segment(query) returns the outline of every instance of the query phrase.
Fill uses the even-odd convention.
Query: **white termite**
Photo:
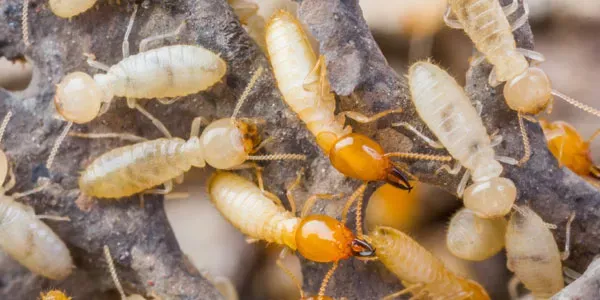
[[[482,261],[498,253],[504,246],[504,237],[506,232],[507,222],[504,217],[486,219],[478,217],[474,212],[465,208],[461,208],[451,219],[446,238],[446,244],[449,251],[454,255],[465,260],[478,261]]]
[[[464,205],[484,218],[502,217],[508,213],[516,199],[517,190],[513,182],[509,179],[500,176],[504,169],[497,159],[515,164],[515,159],[496,157],[492,142],[482,122],[481,118],[462,88],[457,83],[453,77],[437,66],[429,62],[422,61],[414,64],[410,67],[408,77],[412,100],[420,117],[440,141],[441,145],[425,137],[431,144],[437,147],[445,147],[450,154],[457,160],[456,166],[451,170],[446,166],[442,167],[453,174],[457,174],[460,169],[461,165],[467,169],[457,189],[457,193],[460,197],[464,196]],[[402,125],[416,132],[421,137],[425,136],[407,123],[399,123],[395,126]],[[465,189],[471,175],[474,183]]]
[[[9,165],[4,151],[0,150],[0,183],[4,183],[7,177],[11,178],[0,189],[0,248],[14,259],[34,273],[56,280],[62,280],[70,274],[73,268],[72,258],[68,249],[63,242],[40,218],[53,218],[48,216],[36,216],[32,207],[15,201],[17,199],[42,190],[44,185],[26,192],[6,195],[6,192],[13,188],[16,182],[15,177]],[[0,141],[11,115],[10,111],[5,118],[0,129]]]

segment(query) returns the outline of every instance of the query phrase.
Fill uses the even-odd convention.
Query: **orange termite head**
[[[384,180],[396,187],[401,189],[410,191],[412,187],[409,182],[407,176],[400,169],[393,165],[389,158],[385,156],[383,149],[377,142],[364,135],[356,133],[351,133],[338,139],[329,152],[329,157],[333,166],[344,175],[364,181],[377,181]]]
[[[375,251],[369,243],[363,240],[356,238],[352,232],[341,222],[331,217],[324,215],[313,215],[303,218],[296,230],[296,242],[298,252],[307,259],[318,262],[333,262],[349,258],[353,256],[360,257],[371,257],[375,255]]]
[[[68,300],[73,299],[69,297],[62,292],[58,290],[52,290],[48,292],[44,294],[45,293],[40,293],[40,296],[41,300]]]

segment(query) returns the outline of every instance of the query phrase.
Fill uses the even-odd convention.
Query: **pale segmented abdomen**
[[[489,159],[494,160],[494,151],[491,146],[491,142],[481,119],[462,88],[457,83],[454,78],[437,66],[428,62],[417,62],[410,67],[408,77],[413,102],[421,118],[453,157],[461,162],[464,167],[474,170],[478,163],[482,163]]]
[[[291,212],[285,210],[283,207],[275,205],[271,199],[267,198],[257,186],[251,182],[237,175],[226,172],[219,172],[212,177],[208,187],[211,200],[215,206],[225,218],[243,233],[251,238],[272,242],[287,246],[294,250],[296,250],[295,231],[300,219],[293,216]]]
[[[187,45],[174,45],[154,49],[127,57],[115,65],[104,75],[96,75],[95,78],[105,76],[112,79],[112,90],[115,96],[134,98],[158,98],[184,96],[204,90],[221,80],[226,71],[226,64],[219,56],[208,50],[199,46]]]
[[[424,284],[421,288],[413,290],[413,294],[417,294],[422,291],[426,291],[427,296],[431,299],[490,299],[486,291],[477,283],[458,276],[446,269],[442,262],[435,257],[428,251],[407,235],[395,229],[388,227],[381,227],[377,226],[370,237],[372,244],[376,249],[376,254],[380,261],[404,283],[408,287],[414,284]]]
[[[49,0],[50,10],[56,15],[63,18],[70,18],[90,9],[95,4],[97,0]]]
[[[64,279],[71,273],[73,266],[72,259],[69,251],[62,240],[43,222],[36,217],[31,207],[14,201],[10,196],[1,196],[0,201],[0,248],[34,273],[42,275],[51,279],[60,280]]]
[[[335,98],[328,88],[322,96],[319,87],[319,74],[310,74],[317,63],[317,58],[299,22],[288,12],[282,10],[276,13],[267,24],[266,40],[269,57],[279,89],[282,93],[285,101],[303,122],[307,123],[307,128],[316,136],[322,132],[330,132],[339,137],[346,135],[350,132],[344,129],[344,124],[337,123],[334,116],[335,104]],[[305,83],[311,83],[309,88],[305,88]]]
[[[496,79],[501,82],[506,81],[522,73],[529,66],[524,56],[516,51],[516,45],[511,27],[500,5],[498,0],[449,0],[449,5],[456,16],[459,22],[463,25],[463,29],[473,42],[478,50],[484,54],[489,62],[496,67]]]
[[[553,235],[541,218],[533,211],[527,207],[522,207],[518,210],[524,212],[522,213],[517,211],[513,212],[509,221],[505,239],[507,256],[507,265],[510,270],[514,272],[517,277],[536,297],[545,298],[549,298],[564,287],[564,279],[562,273],[562,265],[559,250]]]
[[[79,179],[79,188],[85,195],[102,198],[118,198],[132,195],[161,184],[182,174],[190,169],[193,161],[186,151],[190,147],[199,146],[199,139],[191,139],[187,142],[179,138],[163,138],[139,143],[111,150],[97,158],[84,170]]]

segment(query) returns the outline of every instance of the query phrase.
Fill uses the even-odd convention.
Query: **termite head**
[[[349,258],[353,256],[362,257],[369,257],[374,255],[374,249],[368,242],[356,238],[350,230],[341,222],[331,217],[324,215],[312,215],[303,218],[296,230],[296,242],[298,252],[307,259],[317,262],[333,262]]]
[[[375,141],[364,135],[356,133],[351,133],[338,139],[329,152],[329,157],[332,164],[338,171],[347,176],[365,181],[375,181],[384,180],[397,187],[406,190],[413,189],[405,175],[401,170],[394,166],[388,157],[386,157],[383,148]]]
[[[529,67],[524,72],[508,81],[506,83],[504,87],[504,97],[509,107],[514,110],[530,114],[537,114],[546,108],[550,102],[552,97],[552,91],[551,82],[543,70],[535,67]]]
[[[205,160],[209,165],[218,169],[228,169],[242,164],[247,158],[249,153],[251,153],[254,147],[255,133],[255,128],[243,122],[229,118],[224,118],[213,122],[206,127],[200,137],[200,142],[204,150]]]
[[[58,290],[52,290],[47,293],[40,293],[40,296],[41,300],[69,300],[73,298],[67,296],[67,295],[62,292]]]
[[[494,177],[489,179],[480,181],[475,180],[474,183],[465,190],[463,199],[465,207],[475,212],[479,217],[486,218],[490,218],[501,217],[507,214],[511,209],[516,199],[517,191],[516,187],[511,180],[503,177]]]
[[[73,72],[64,77],[57,86],[54,101],[57,112],[64,118],[69,121],[80,124],[89,122],[97,117],[105,96],[102,90],[90,75],[82,72]]]

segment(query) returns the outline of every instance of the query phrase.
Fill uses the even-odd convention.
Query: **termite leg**
[[[178,36],[186,24],[186,22],[182,22],[175,31],[169,33],[163,34],[158,35],[145,38],[140,42],[139,49],[139,53],[144,52],[148,50],[148,44],[151,42],[155,41],[169,38]]]
[[[509,295],[511,300],[515,300],[519,299],[518,287],[521,282],[514,274],[509,281],[508,284],[508,289]]]
[[[170,180],[163,183],[164,188],[162,189],[155,189],[144,191],[143,194],[154,194],[165,195],[171,192],[173,188],[173,182],[174,181]]]
[[[353,204],[359,197],[363,197],[363,195],[366,189],[367,185],[366,181],[353,192],[353,193],[348,199],[343,209],[342,214],[342,222],[344,225],[347,221],[348,214]]]
[[[189,136],[190,138],[199,136],[200,130],[202,126],[205,126],[209,124],[208,120],[201,116],[199,116],[194,118],[191,124],[190,129],[190,134]]]
[[[588,144],[593,142],[600,134],[600,129],[598,129],[588,138],[587,142]]]
[[[394,123],[390,126],[394,127],[398,127],[401,126],[411,131],[420,138],[433,148],[437,149],[441,149],[446,148],[438,141],[436,141],[431,138],[428,137],[422,133],[414,127],[408,123],[406,122],[397,122],[399,123]]]
[[[14,172],[9,163],[8,168],[8,172],[9,180],[3,187],[4,191],[9,191],[15,186],[16,182],[16,178]]]
[[[563,276],[564,274],[565,283],[569,284],[577,279],[582,276],[582,274],[566,266],[563,266]]]
[[[444,14],[443,19],[446,25],[451,28],[458,29],[463,29],[463,27],[461,23],[458,20],[451,18],[452,12],[450,6],[448,6]]]
[[[135,142],[140,142],[147,141],[147,139],[146,138],[127,133],[87,133],[71,132],[67,135],[74,137],[93,139],[108,138],[117,138],[128,141]]]
[[[284,265],[283,260],[287,255],[288,253],[288,249],[287,247],[282,249],[276,262],[277,266],[291,279],[298,289],[300,293],[300,299],[305,299],[300,280]]]
[[[67,216],[63,216],[47,215],[43,214],[45,215],[36,215],[36,218],[41,219],[51,220],[56,221],[65,221],[69,222],[72,220]]]
[[[472,57],[471,58],[469,62],[471,67],[473,67],[477,66],[483,62],[484,62],[486,58],[485,57],[482,53],[478,52]]]
[[[377,113],[370,117],[358,112],[352,111],[347,111],[341,112],[337,115],[342,115],[356,121],[360,123],[369,123],[373,122],[390,114],[403,112],[401,108],[396,108],[398,109],[393,109],[387,110]]]
[[[406,294],[410,293],[423,287],[425,285],[422,283],[418,283],[399,291],[389,295],[388,295],[381,299],[384,300],[390,300]]]
[[[518,161],[518,166],[523,166],[529,159],[531,155],[531,148],[527,132],[523,121],[523,117],[521,112],[519,110],[518,115],[518,119],[520,131],[522,138],[523,143],[524,151],[523,157]]]
[[[475,108],[478,115],[481,116],[483,109],[483,103],[482,105],[481,101],[477,100],[473,102]]]
[[[456,161],[453,167],[448,166],[450,165],[445,164],[443,165],[434,172],[434,176],[435,174],[437,176],[441,171],[445,171],[451,175],[457,175],[460,171],[462,168],[462,166],[460,162],[458,161]]]
[[[491,133],[491,138],[490,145],[491,147],[495,147],[501,144],[503,140],[503,136],[496,133],[498,133],[497,131],[492,134]]]
[[[162,122],[155,117],[139,105],[139,104],[135,103],[135,99],[132,99],[134,104],[133,108],[137,109],[137,110],[149,119],[150,119],[155,126],[162,132],[165,137],[170,138],[172,138],[172,135]],[[129,100],[132,98],[128,98],[128,103],[129,105]]]
[[[513,31],[517,30],[518,29],[524,25],[527,21],[529,16],[529,8],[528,4],[526,0],[524,0],[523,3],[524,13],[511,24],[512,30]]]
[[[83,53],[84,56],[88,58],[87,59],[86,61],[88,65],[94,68],[107,72],[110,70],[110,67],[107,65],[103,63],[96,61],[96,58],[94,54],[87,53]]]
[[[564,250],[561,254],[561,260],[567,260],[570,255],[570,250],[571,230],[571,226],[573,221],[575,217],[575,212],[572,212],[570,215],[568,220],[566,224],[565,239],[565,243]]]
[[[302,174],[304,170],[305,169],[300,169],[297,173],[296,179],[286,188],[286,196],[290,205],[291,211],[294,216],[295,216],[297,212],[296,209],[296,203],[295,198],[293,194],[293,190],[298,187],[301,181]],[[303,206],[306,206],[306,202],[305,205]]]
[[[496,67],[493,67],[489,75],[488,80],[488,84],[492,87],[494,88],[501,84],[496,78]]]
[[[519,7],[518,0],[512,0],[512,2],[511,3],[507,5],[502,7],[502,9],[504,13],[507,17],[511,15],[517,11]]]
[[[49,178],[41,178],[38,180],[43,182],[42,183],[36,187],[27,191],[19,193],[15,193],[11,196],[15,199],[21,198],[32,194],[37,193],[45,189],[50,183],[50,182]],[[14,177],[14,174],[10,174],[13,175]]]
[[[415,295],[409,298],[409,300],[416,300],[423,299],[422,297],[426,296],[427,295],[427,291],[426,290],[422,290],[424,291],[421,291]]]
[[[182,184],[184,180],[184,174],[182,174],[180,175],[176,177],[175,176],[174,182],[177,184]]]
[[[253,148],[251,152],[251,153],[255,153],[262,149],[263,148],[268,144],[272,142],[275,139],[271,136],[268,137],[268,138],[260,142],[260,144]]]
[[[323,68],[326,68],[324,58],[322,54],[318,59],[315,65],[311,71],[306,75],[303,81],[303,88],[304,90],[313,92],[316,91],[315,83],[320,81],[320,85],[326,84],[322,80],[326,74],[326,69],[324,71]],[[314,79],[318,77],[320,79]]]
[[[521,48],[517,48],[516,51],[520,53],[524,56],[532,60],[532,64],[536,65],[545,61],[546,60],[544,55],[538,52],[532,50]]]
[[[127,58],[129,55],[129,41],[128,41],[135,19],[135,15],[136,17],[138,7],[136,3],[134,6],[134,10],[130,18],[126,31],[122,45],[122,48],[123,58]]]
[[[470,177],[470,170],[467,169],[464,174],[457,188],[457,194],[459,198],[462,198],[463,195],[469,179]]]
[[[169,105],[183,98],[181,97],[175,97],[173,98],[165,98],[157,99],[158,102],[163,105]]]
[[[497,160],[500,162],[510,165],[520,165],[520,161],[517,160],[511,157],[506,156],[502,156],[496,155],[495,158]],[[525,156],[524,157],[525,159]]]
[[[328,283],[332,277],[334,273],[338,267],[339,263],[338,261],[335,261],[332,266],[326,274],[323,280],[320,288],[318,294],[318,299],[323,299]]]
[[[106,113],[109,109],[111,103],[110,101],[108,102],[103,102],[101,106],[99,111],[98,116],[100,116]]]

